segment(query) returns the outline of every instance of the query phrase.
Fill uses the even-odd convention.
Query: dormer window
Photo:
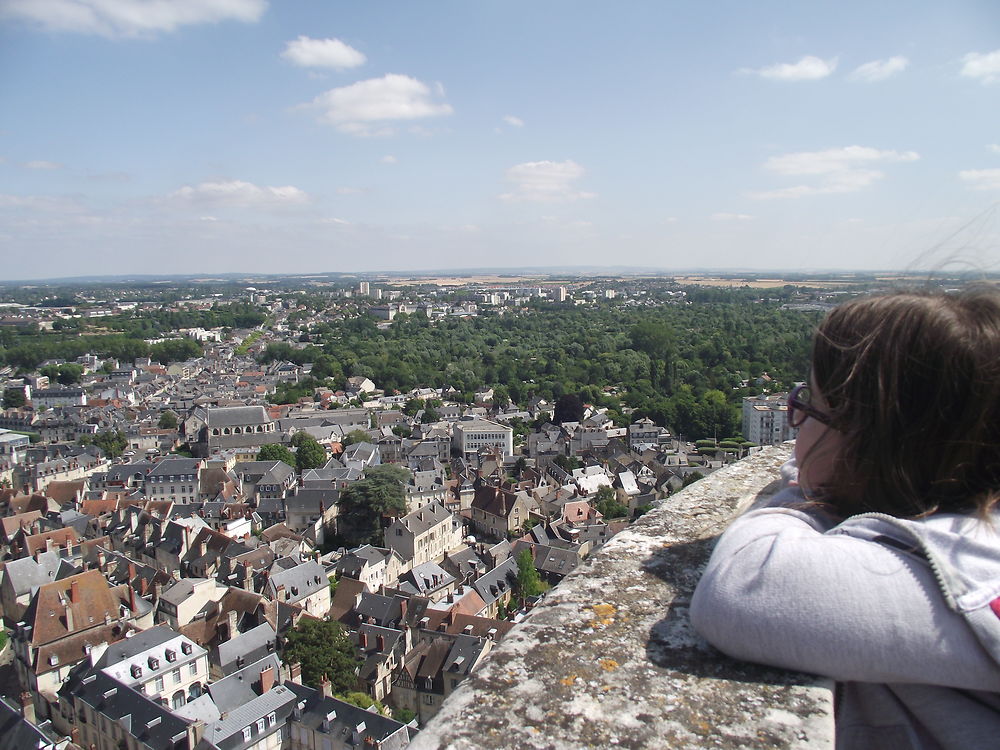
[[[154,670],[159,669],[159,659],[151,656],[148,660],[149,669]]]
[[[133,678],[137,678],[141,677],[143,671],[141,665],[132,665],[131,670],[131,675]]]
[[[165,652],[165,657],[168,662],[172,662],[176,660],[177,656],[175,651],[171,649],[167,649]]]
[[[193,649],[191,644],[187,642],[183,642],[181,646],[182,651],[185,655],[189,655],[192,653]]]

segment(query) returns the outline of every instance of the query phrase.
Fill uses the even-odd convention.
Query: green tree
[[[26,399],[23,388],[9,388],[4,391],[3,396],[3,409],[19,408],[25,405]]]
[[[75,363],[65,363],[58,365],[50,365],[39,369],[39,374],[49,377],[50,381],[55,381],[63,385],[70,385],[81,382],[84,368],[80,365]]]
[[[594,506],[605,518],[621,518],[628,515],[628,507],[618,502],[614,489],[608,486],[601,486],[595,495]]]
[[[367,543],[380,545],[382,541],[382,517],[398,517],[406,513],[405,486],[411,474],[401,467],[387,464],[372,467],[366,470],[364,478],[353,483],[341,491],[338,503],[340,532],[345,544],[352,547]]]
[[[544,589],[538,572],[534,565],[531,549],[525,548],[518,553],[516,558],[518,570],[517,577],[513,587],[518,596],[524,598],[538,596]]]
[[[370,438],[369,434],[363,430],[357,429],[358,430],[353,430],[348,433],[341,442],[344,447],[357,443],[364,442],[368,442]]]
[[[152,359],[163,364],[191,359],[199,356],[203,353],[201,344],[190,338],[183,339],[170,339],[150,346],[149,352]]]
[[[92,439],[93,444],[99,447],[108,458],[116,458],[122,455],[127,446],[127,441],[123,433],[119,430],[98,432]]]
[[[360,708],[367,710],[373,707],[381,715],[386,715],[387,711],[386,707],[379,701],[372,698],[366,693],[359,691],[352,691],[337,697]]]
[[[580,468],[580,464],[579,459],[575,456],[557,455],[552,462],[567,472],[571,472],[575,469]]]
[[[296,466],[296,460],[294,454],[285,446],[278,443],[263,445],[257,455],[257,461],[272,461],[274,460],[281,461],[292,467]]]
[[[158,422],[158,426],[160,429],[171,430],[178,428],[178,419],[176,414],[171,411],[164,411],[160,416]]]
[[[357,688],[356,668],[360,661],[357,650],[338,621],[325,621],[303,618],[295,628],[288,632],[282,658],[285,663],[297,662],[301,664],[303,681],[312,687],[319,688],[324,676],[331,682],[333,692],[340,694],[350,693]]]
[[[310,469],[318,468],[324,465],[328,458],[325,448],[312,437],[306,433],[301,432],[293,436],[292,443],[296,446],[295,459],[295,466],[301,472]]]

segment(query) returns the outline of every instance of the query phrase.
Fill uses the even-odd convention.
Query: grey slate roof
[[[175,741],[182,739],[186,733],[189,721],[174,714],[165,707],[101,672],[94,672],[84,676],[81,672],[71,677],[59,691],[60,695],[73,695],[77,701],[89,705],[112,721],[120,723],[125,729],[154,750],[174,750]]]
[[[216,407],[206,409],[205,416],[206,424],[210,427],[225,427],[262,424],[270,423],[272,421],[269,417],[266,410],[263,406],[239,406],[237,407]]]
[[[306,702],[301,715],[296,721],[309,728],[329,735],[343,747],[367,747],[376,746],[383,750],[402,750],[411,740],[410,728],[404,724],[337,699],[324,697],[318,690],[288,682],[287,686]],[[331,717],[326,731],[322,728],[327,717]]]
[[[39,553],[38,560],[28,557],[7,562],[5,567],[6,575],[10,581],[16,596],[20,596],[29,592],[34,588],[56,580],[56,575],[61,558],[55,550]]]
[[[322,566],[313,560],[311,560],[282,571],[272,572],[268,580],[268,590],[274,595],[279,585],[284,585],[285,589],[289,596],[288,602],[295,603],[318,591],[329,584],[326,573]]]
[[[266,725],[264,734],[276,733],[286,721],[297,699],[296,694],[283,685],[275,685],[271,690],[234,709],[222,719],[205,727],[204,740],[220,750],[236,750],[261,742],[256,722],[274,712],[278,720],[273,728]],[[251,727],[251,737],[249,742],[244,740],[243,729]]]
[[[0,735],[3,739],[5,746],[12,748],[21,748],[25,750],[48,750],[56,747],[55,742],[40,729],[23,718],[20,712],[7,703],[5,699],[0,698]]]
[[[254,662],[275,652],[275,632],[266,622],[218,645],[218,662],[224,674],[229,674],[234,671],[241,657],[245,662]]]

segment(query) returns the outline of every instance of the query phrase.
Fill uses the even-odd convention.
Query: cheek
[[[833,475],[842,440],[840,433],[819,425],[812,420],[806,420],[814,425],[808,430],[804,424],[796,442],[795,455],[799,470],[799,484],[806,489],[815,489],[829,482]]]

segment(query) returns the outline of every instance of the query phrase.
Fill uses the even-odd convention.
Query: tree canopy
[[[406,513],[405,485],[409,480],[410,472],[401,467],[387,464],[371,467],[366,470],[364,478],[353,483],[341,491],[338,503],[339,509],[338,523],[341,537],[349,547],[368,543],[382,545],[382,516],[398,517]]]
[[[285,446],[278,443],[272,443],[261,447],[256,457],[258,461],[272,461],[274,460],[281,461],[292,467],[296,467],[296,460],[294,454]]]
[[[514,586],[515,592],[522,598],[538,596],[544,589],[533,559],[531,549],[524,548],[517,555],[516,559],[518,571]]]
[[[593,505],[606,519],[619,518],[625,517],[629,515],[628,507],[618,502],[614,489],[608,486],[601,486],[596,493]]]
[[[292,442],[296,446],[295,459],[295,465],[299,472],[321,467],[326,463],[328,457],[325,448],[312,437],[306,433],[299,432],[293,437]]]
[[[346,694],[357,688],[356,667],[361,662],[357,650],[339,622],[302,618],[297,626],[288,632],[282,658],[285,663],[297,662],[301,664],[303,681],[312,687],[319,688],[324,676],[331,682],[333,693]]]

